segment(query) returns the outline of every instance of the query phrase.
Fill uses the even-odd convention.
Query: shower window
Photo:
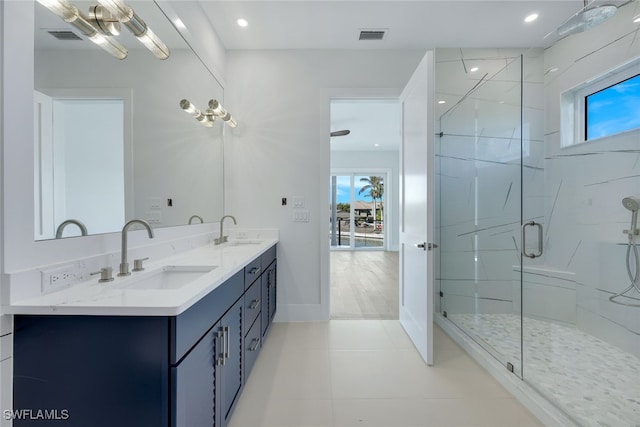
[[[636,75],[591,94],[585,97],[585,140],[590,140],[620,133],[640,127],[640,75]]]
[[[562,137],[562,146],[565,147],[596,140],[640,129],[640,58],[632,62],[610,70],[605,73],[563,93],[561,97]]]

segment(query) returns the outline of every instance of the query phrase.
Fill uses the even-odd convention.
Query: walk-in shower
[[[562,104],[565,94],[600,76],[614,78],[613,68],[640,65],[640,39],[636,38],[637,25],[632,22],[638,3],[618,4],[617,13],[597,27],[563,38],[545,49],[506,50],[436,49],[436,98],[448,100],[436,114],[436,152],[437,226],[436,318],[461,343],[476,346],[495,371],[533,394],[534,406],[546,401],[549,424],[589,426],[632,426],[640,423],[640,285],[638,218],[640,178],[640,130],[629,130],[615,135],[586,141],[577,137],[567,144],[563,136],[580,130],[580,107],[571,110],[573,125],[568,130],[560,112],[575,107]],[[480,84],[461,64],[473,62],[486,76]],[[460,88],[457,100],[452,99],[452,88]]]

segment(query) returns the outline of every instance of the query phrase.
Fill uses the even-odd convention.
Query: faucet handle
[[[100,283],[109,282],[114,280],[113,276],[112,275],[112,267],[105,267],[98,271],[90,273],[90,275],[94,275],[99,274],[101,275],[99,280],[97,281]]]
[[[146,258],[139,259],[135,259],[134,262],[134,269],[133,267],[132,271],[144,271],[143,262],[144,261],[149,259],[149,257],[144,257]]]

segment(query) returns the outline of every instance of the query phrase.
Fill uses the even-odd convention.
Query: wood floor
[[[331,319],[398,319],[398,252],[374,251],[331,251]]]

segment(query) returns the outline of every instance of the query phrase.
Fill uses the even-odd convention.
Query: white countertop
[[[18,301],[4,307],[5,314],[76,315],[168,316],[174,316],[183,312],[235,274],[279,241],[270,238],[238,244],[231,242],[218,246],[208,245],[154,262],[145,263],[145,271],[134,273],[126,277],[118,277],[114,270],[114,282],[98,283],[98,276],[93,276],[90,280],[76,284],[70,287],[36,297]],[[127,283],[139,280],[148,274],[153,273],[167,265],[193,266],[212,265],[217,267],[178,289],[126,289]]]

